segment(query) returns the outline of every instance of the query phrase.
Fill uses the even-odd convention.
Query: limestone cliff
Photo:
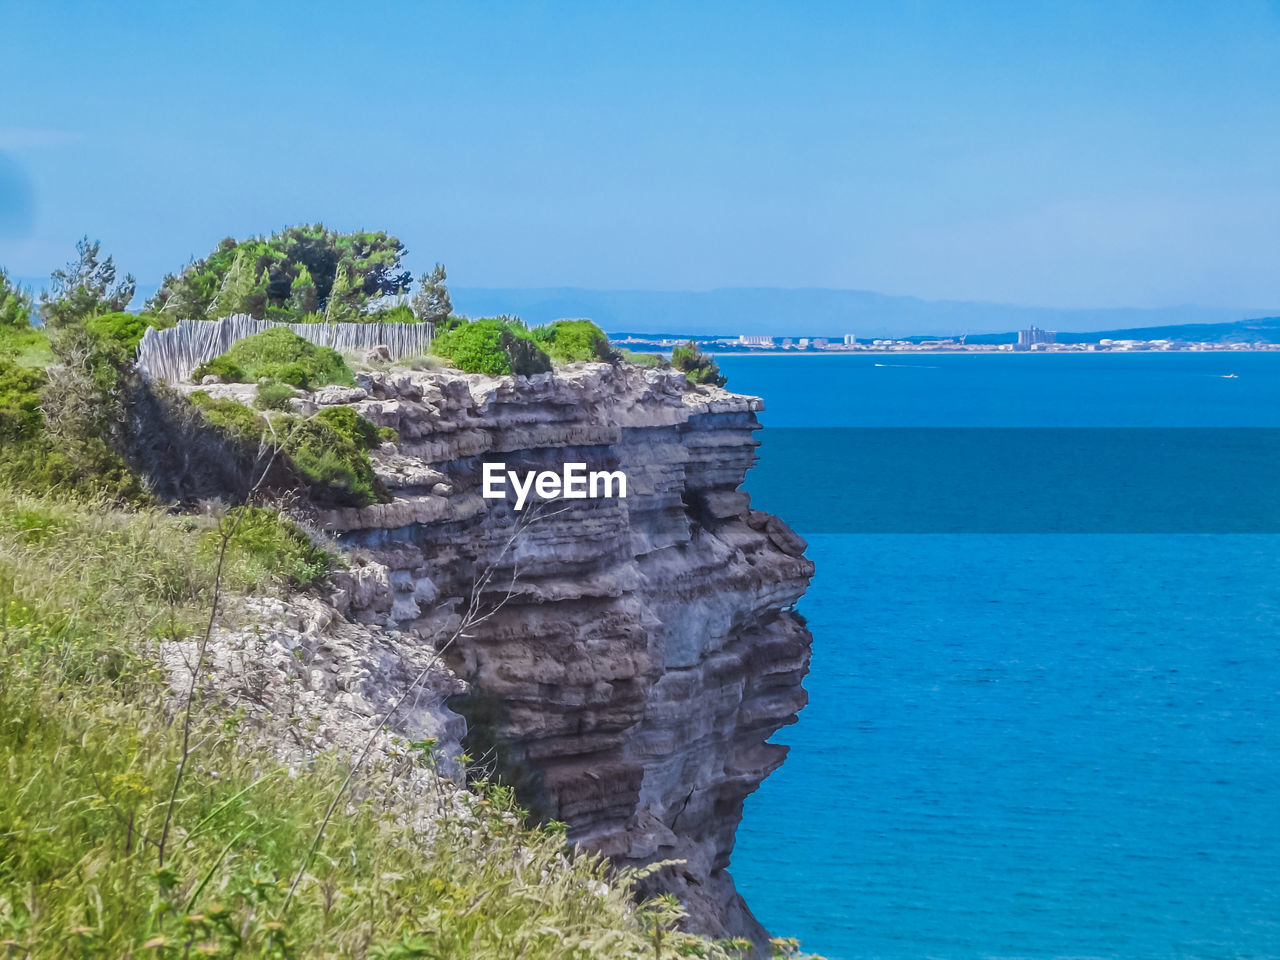
[[[741,486],[754,458],[761,400],[690,384],[677,372],[587,363],[525,380],[434,372],[362,375],[360,390],[325,390],[307,403],[349,403],[370,420],[397,429],[401,441],[374,453],[375,467],[394,497],[391,503],[319,512],[314,519],[340,539],[362,565],[343,575],[338,603],[354,617],[439,646],[454,636],[472,598],[482,619],[446,644],[442,658],[468,688],[450,704],[467,718],[471,755],[500,766],[536,812],[568,823],[570,838],[632,865],[682,859],[651,877],[651,889],[678,892],[699,932],[765,938],[726,873],[744,800],[785,758],[786,749],[766,741],[804,705],[810,635],[789,612],[813,573],[803,542],[778,519],[753,510]],[[503,460],[511,470],[559,469],[568,460],[627,474],[627,498],[556,501],[516,512],[511,502],[481,498],[482,462]]]

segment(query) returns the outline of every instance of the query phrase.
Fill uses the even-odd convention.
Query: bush
[[[262,417],[246,406],[234,400],[223,398],[214,399],[206,391],[195,391],[190,396],[190,402],[199,409],[206,422],[220,431],[230,439],[257,443],[267,425]]]
[[[253,405],[259,410],[288,410],[290,406],[289,401],[297,396],[296,391],[288,385],[275,381],[267,381],[259,384]]]
[[[236,382],[250,382],[267,378],[310,390],[333,384],[355,386],[354,376],[340,354],[330,348],[314,345],[287,328],[277,327],[238,340],[224,355],[198,367],[192,374],[197,379],[208,372],[221,376],[219,369],[239,374]],[[220,361],[226,361],[222,367],[217,366]]]
[[[175,322],[170,318],[153,314],[134,314],[118,312],[98,315],[88,318],[85,322],[85,329],[99,341],[109,341],[132,354],[137,348],[143,336],[148,328],[164,329],[174,326]]]
[[[240,366],[229,359],[225,354],[198,365],[192,372],[192,380],[200,383],[204,377],[211,375],[216,376],[222,383],[233,383],[248,382],[248,377]]]
[[[396,429],[389,427],[380,427],[377,433],[379,442],[397,444],[400,442],[400,435]]]
[[[533,330],[531,336],[557,364],[579,361],[598,361],[609,362],[617,358],[604,332],[589,320],[561,320]]]
[[[689,381],[696,384],[712,384],[722,388],[728,380],[721,373],[714,359],[701,352],[693,341],[689,341],[685,344],[675,347],[672,352],[671,365],[684,373]]]
[[[44,411],[48,399],[49,381],[47,371],[20,366],[17,362],[0,359],[0,482],[25,490],[83,498],[106,498],[119,501],[144,502],[147,495],[138,480],[102,437],[94,434],[55,436],[49,431]]]
[[[0,360],[0,450],[8,451],[11,446],[31,441],[39,435],[43,427],[43,417],[40,407],[40,392],[46,381],[43,371],[20,367],[16,363]]]
[[[362,321],[372,323],[417,323],[421,322],[414,314],[409,306],[401,304],[393,307],[385,308],[365,314]]]
[[[348,439],[323,420],[292,418],[280,432],[284,437],[284,448],[292,463],[310,487],[313,498],[322,501],[358,507],[389,499],[387,492],[374,473],[372,464],[365,449]]]
[[[348,406],[330,406],[315,414],[314,419],[327,425],[357,447],[366,450],[374,448],[380,444],[378,427]]]
[[[623,347],[619,352],[620,361],[650,368],[662,368],[668,365],[666,360],[659,354],[654,353],[634,352]]]
[[[295,586],[306,587],[322,579],[332,567],[336,557],[315,545],[299,527],[276,511],[252,506],[234,507],[223,521],[235,530],[228,541],[229,560],[243,570],[253,579],[269,580],[279,578]],[[213,530],[204,533],[200,548],[210,555],[216,555],[220,542],[219,531]],[[252,573],[256,569],[262,573]]]
[[[550,360],[537,344],[533,342],[528,331],[516,321],[497,318],[487,318],[471,322],[463,322],[435,338],[432,343],[432,352],[445,359],[464,372],[499,376],[507,374],[529,375],[550,370]]]

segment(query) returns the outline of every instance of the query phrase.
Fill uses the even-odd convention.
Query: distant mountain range
[[[1142,329],[1141,339],[1156,337],[1148,328],[1166,329],[1186,325],[1215,327],[1267,322],[1248,319],[1280,310],[1183,306],[1157,309],[1115,308],[1093,309],[1060,309],[955,301],[936,301],[851,290],[759,288],[729,288],[695,292],[655,291],[610,291],[573,288],[498,288],[450,287],[456,311],[471,316],[514,313],[533,325],[556,319],[582,317],[592,319],[609,333],[628,331],[714,336],[746,334],[798,337],[855,335],[861,338],[949,337],[970,334],[970,342],[980,342],[972,335],[1011,336],[1004,332],[1034,326],[1062,333],[1107,330],[1120,339],[1123,332]]]

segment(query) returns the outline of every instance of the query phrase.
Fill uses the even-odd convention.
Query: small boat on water
[[[1221,376],[1224,379],[1234,379],[1238,378],[1238,375],[1234,373],[1229,373]]]

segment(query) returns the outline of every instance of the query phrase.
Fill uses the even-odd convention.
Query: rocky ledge
[[[359,390],[315,396],[315,403],[348,403],[376,424],[396,428],[401,440],[374,453],[375,468],[395,498],[389,503],[317,513],[315,519],[354,552],[355,567],[343,576],[335,603],[355,618],[431,645],[466,687],[450,704],[468,720],[468,752],[515,782],[532,810],[568,824],[570,838],[633,866],[673,860],[646,880],[650,891],[673,891],[686,903],[694,930],[716,936],[767,937],[736,892],[727,871],[744,800],[785,758],[786,748],[767,741],[802,708],[811,636],[790,610],[806,588],[813,569],[802,541],[777,518],[752,510],[741,485],[753,459],[761,400],[688,384],[681,373],[635,367],[585,364],[525,379],[432,372],[364,375]],[[627,474],[626,498],[544,501],[516,512],[514,502],[482,498],[482,464],[499,460],[513,470],[555,470],[568,461]]]

